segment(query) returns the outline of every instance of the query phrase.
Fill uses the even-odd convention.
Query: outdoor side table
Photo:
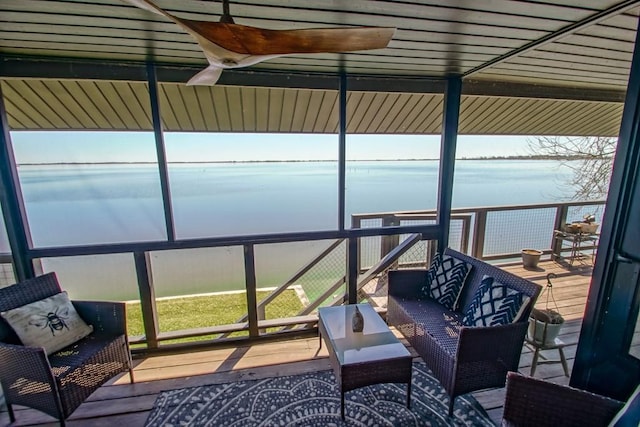
[[[344,420],[344,396],[345,392],[369,385],[384,383],[407,383],[407,407],[410,407],[412,365],[412,357],[404,345],[398,340],[378,313],[368,304],[361,304],[357,305],[364,318],[364,328],[362,332],[352,332],[352,318],[356,305],[318,308],[320,348],[324,339],[328,349],[330,361],[340,388],[341,400],[341,416]]]
[[[599,236],[597,234],[583,233],[571,233],[558,230],[554,230],[554,239],[559,240],[562,246],[562,242],[568,242],[571,246],[569,260],[570,265],[573,265],[575,260],[579,260],[584,258],[583,250],[589,248],[591,249],[591,262],[593,263],[596,248]],[[562,247],[560,247],[557,253],[553,253],[556,258],[562,258]]]

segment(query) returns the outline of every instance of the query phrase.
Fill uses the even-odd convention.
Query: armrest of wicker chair
[[[427,270],[421,269],[408,269],[404,270],[391,270],[388,274],[388,291],[389,295],[400,298],[415,299],[421,294],[421,288],[427,283]]]
[[[0,360],[3,360],[0,364],[0,377],[5,384],[9,384],[19,379],[38,381],[46,383],[50,383],[54,381],[48,359],[43,347],[29,347],[21,345],[4,343],[0,342]]]
[[[514,366],[517,368],[520,355],[522,351],[523,340],[527,329],[527,322],[518,322],[510,324],[482,327],[462,327],[460,331],[460,335],[458,343],[458,362],[470,362],[495,358],[499,355],[499,359],[503,360],[506,366]]]
[[[527,329],[527,322],[518,322],[510,324],[486,327],[461,327],[456,355],[457,359],[455,375],[455,396],[479,389],[504,386],[506,379],[507,371],[518,369],[524,337]],[[477,368],[482,365],[482,369]]]
[[[74,300],[73,304],[79,314],[88,324],[93,325],[94,333],[114,336],[126,334],[126,303],[121,302],[99,301],[78,301]]]
[[[0,342],[0,382],[7,398],[13,393],[18,393],[21,397],[20,403],[25,403],[34,408],[53,415],[51,409],[59,407],[57,383],[54,377],[44,349],[40,347],[28,347],[20,345],[9,344]],[[7,405],[12,422],[15,418],[11,405]]]
[[[622,407],[624,403],[585,391],[521,375],[510,371],[507,377],[506,396],[504,408],[503,421],[503,426],[534,426],[538,427],[555,426],[604,426],[608,424]]]

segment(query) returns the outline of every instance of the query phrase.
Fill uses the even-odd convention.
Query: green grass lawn
[[[247,314],[246,293],[241,293],[224,294],[188,297],[158,300],[157,307],[160,331],[165,332],[222,325],[236,323],[242,316]],[[293,316],[304,307],[293,290],[287,290],[280,295],[266,307],[266,319],[273,319]],[[129,336],[144,335],[144,331],[140,303],[128,303],[127,308],[127,323]],[[271,292],[263,291],[257,291],[258,302],[266,297]]]

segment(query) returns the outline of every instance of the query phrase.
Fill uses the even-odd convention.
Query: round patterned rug
[[[406,408],[406,384],[383,384],[370,386],[347,392],[345,396],[345,421],[340,418],[340,395],[333,371],[322,371],[316,373],[212,385],[166,391],[158,395],[145,426],[236,426],[240,427],[275,426],[305,427],[310,426],[493,426],[493,423],[475,399],[469,395],[458,397],[455,402],[454,417],[447,417],[448,395],[422,362],[413,362],[411,409]]]

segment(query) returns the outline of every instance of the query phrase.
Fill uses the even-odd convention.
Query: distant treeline
[[[508,156],[490,156],[468,157],[463,157],[458,160],[564,160],[581,160],[591,158],[590,156],[584,156],[574,155],[570,156],[546,155],[512,155]]]
[[[560,156],[538,155],[513,155],[509,156],[491,156],[461,157],[456,160],[564,160],[579,160],[588,158],[588,156]],[[213,160],[205,161],[169,161],[168,164],[191,164],[222,163],[228,164],[239,163],[280,163],[284,162],[291,163],[338,162],[334,159],[295,160],[286,160]],[[60,162],[38,163],[22,163],[18,166],[58,165],[111,165],[134,164],[156,164],[156,162],[138,161],[133,162]],[[437,161],[437,158],[416,158],[414,159],[369,159],[347,160],[347,162],[397,161]]]

